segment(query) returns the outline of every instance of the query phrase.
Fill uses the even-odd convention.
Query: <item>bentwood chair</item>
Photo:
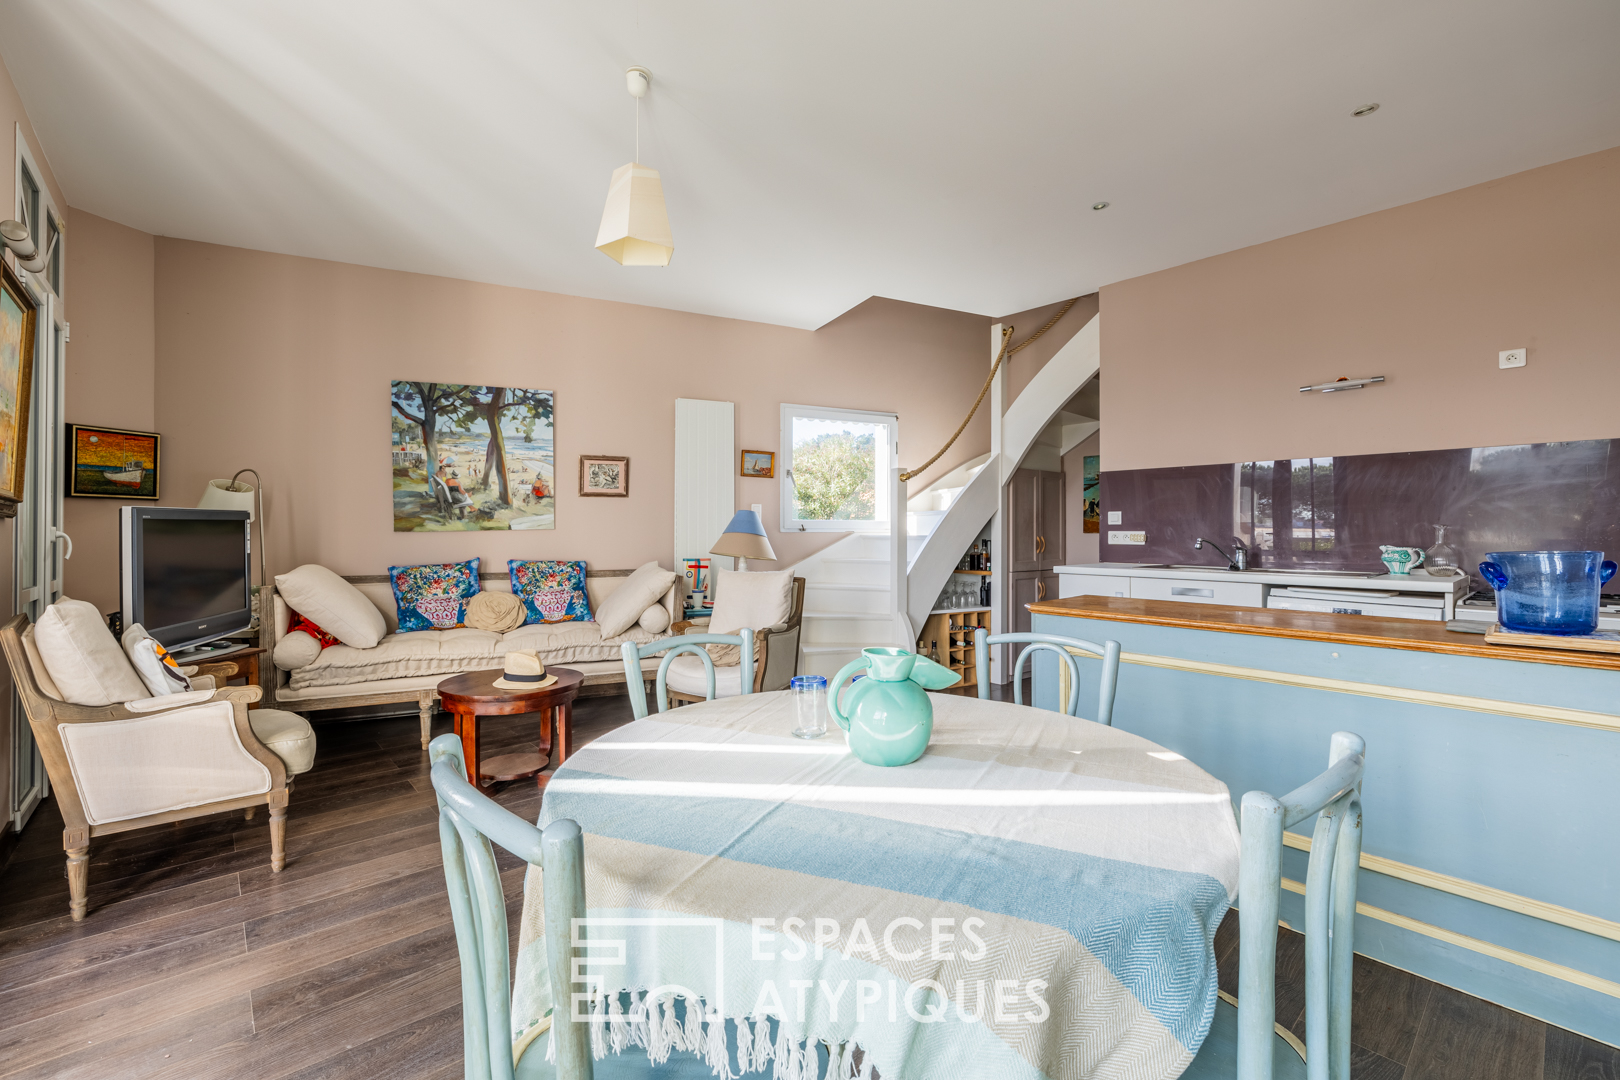
[[[1059,697],[1063,712],[1070,716],[1079,716],[1080,667],[1076,652],[1098,657],[1102,662],[1096,722],[1111,726],[1121,647],[1118,641],[1108,640],[1101,644],[1083,639],[1030,633],[1012,633],[992,636],[982,627],[975,630],[975,661],[979,698],[988,699],[990,691],[988,645],[1023,644],[1029,646],[1020,651],[1013,672],[1014,702],[1023,705],[1022,683],[1025,663],[1035,652],[1043,650],[1054,652],[1061,659]]]
[[[1182,1080],[1349,1080],[1354,922],[1362,827],[1360,793],[1364,770],[1365,740],[1350,732],[1332,735],[1329,769],[1279,799],[1259,790],[1244,794],[1241,806],[1240,933],[1239,996],[1234,1002],[1223,992],[1217,1003],[1212,1028]],[[1303,1057],[1296,1037],[1275,1022],[1275,976],[1283,830],[1317,815],[1305,883],[1306,961],[1306,1035]]]
[[[695,654],[703,665],[706,683],[705,700],[714,700],[716,696],[716,667],[704,644],[733,645],[740,647],[740,665],[736,668],[738,681],[735,688],[720,697],[754,693],[753,630],[744,627],[737,635],[697,634],[662,639],[642,646],[630,641],[624,642],[621,649],[626,675],[627,687],[635,718],[642,719],[648,714],[644,678],[639,662],[644,658],[663,652],[667,653],[657,669],[655,686],[659,713],[669,710],[668,680],[670,665],[678,655]]]
[[[702,1055],[677,1046],[663,1063],[653,1067],[646,1054],[632,1047],[594,1062],[588,1021],[574,1019],[572,1007],[558,1007],[550,1019],[549,1032],[531,1040],[514,1063],[511,1023],[510,945],[504,895],[492,843],[542,870],[546,954],[552,1001],[572,1004],[571,968],[577,956],[571,928],[586,915],[583,833],[575,821],[554,820],[543,831],[506,810],[467,782],[460,739],[447,733],[430,743],[431,780],[437,797],[442,855],[462,973],[465,1080],[645,1080],[712,1080],[714,1071]],[[735,1046],[735,1024],[727,1020],[728,1046]]]

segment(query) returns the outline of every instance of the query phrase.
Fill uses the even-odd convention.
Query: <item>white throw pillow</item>
[[[320,642],[307,632],[300,630],[287,633],[275,647],[272,656],[272,662],[279,670],[294,671],[314,663],[323,651]]]
[[[165,648],[147,633],[141,624],[135,623],[125,630],[122,640],[123,649],[151,695],[156,697],[187,692],[193,689],[191,682]]]
[[[648,562],[637,569],[596,607],[595,616],[603,639],[620,636],[639,620],[646,608],[658,601],[673,585],[677,575],[672,571],[664,570],[655,562]]]
[[[668,629],[671,624],[671,617],[669,611],[661,604],[653,604],[643,611],[638,621],[642,629],[650,633],[658,634]]]
[[[717,634],[734,634],[742,628],[758,630],[785,622],[790,614],[794,570],[789,569],[779,571],[761,572],[715,571],[715,601],[707,632]]]
[[[148,690],[93,604],[63,597],[43,611],[35,630],[34,638],[45,667],[66,702],[86,706],[106,706],[149,696]]]
[[[387,625],[381,612],[354,586],[332,571],[316,564],[306,564],[286,574],[276,576],[276,586],[287,605],[345,644],[355,648],[368,649],[375,647],[387,633]]]

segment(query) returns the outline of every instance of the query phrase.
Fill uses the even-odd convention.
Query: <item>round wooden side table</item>
[[[541,689],[509,690],[492,685],[504,673],[500,668],[466,673],[445,679],[436,688],[443,707],[453,715],[456,735],[461,739],[469,782],[480,788],[494,783],[539,775],[551,759],[559,766],[567,757],[572,736],[571,725],[572,703],[583,682],[583,674],[573,669],[548,666],[547,675],[557,675],[557,681]],[[478,717],[515,715],[540,712],[539,752],[503,754],[481,762],[478,744]],[[543,788],[547,777],[540,776],[537,785]]]

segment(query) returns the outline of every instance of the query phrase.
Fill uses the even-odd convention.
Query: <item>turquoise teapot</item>
[[[833,718],[848,734],[848,743],[853,754],[862,761],[877,766],[901,766],[915,761],[924,754],[932,733],[932,705],[925,690],[941,690],[961,682],[960,675],[924,657],[896,648],[865,648],[860,658],[844,666],[834,679],[828,695],[828,708]],[[848,716],[839,708],[839,691],[844,682],[864,669],[868,676],[851,686],[848,699]]]

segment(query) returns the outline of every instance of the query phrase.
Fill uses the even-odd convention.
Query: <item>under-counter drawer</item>
[[[1126,597],[1131,596],[1128,578],[1108,575],[1093,575],[1059,574],[1059,597],[1064,598],[1089,595]]]
[[[1256,582],[1235,581],[1181,580],[1170,578],[1129,578],[1131,598],[1139,599],[1166,600],[1196,603],[1259,607],[1264,607],[1264,586]]]

